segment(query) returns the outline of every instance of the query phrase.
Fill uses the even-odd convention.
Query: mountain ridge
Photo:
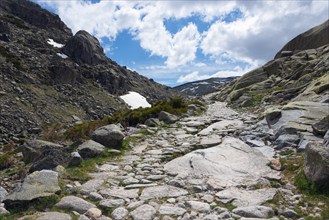
[[[100,119],[117,111],[128,106],[118,97],[131,91],[137,92],[146,97],[149,102],[153,103],[166,98],[184,95],[165,86],[159,84],[137,73],[117,64],[105,55],[97,39],[85,31],[81,31],[73,35],[70,29],[62,22],[58,16],[27,0],[2,0],[0,4],[0,35],[3,36],[0,41],[0,98],[2,109],[0,116],[0,138],[6,143],[13,137],[19,138],[31,135],[39,135],[43,127],[56,123],[71,124],[76,116],[82,120]]]

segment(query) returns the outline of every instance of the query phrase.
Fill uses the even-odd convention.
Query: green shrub
[[[12,151],[8,152],[0,156],[0,170],[7,168],[14,164],[14,160],[13,156],[15,153],[15,151]]]
[[[64,133],[63,138],[67,140],[77,141],[83,139],[88,139],[93,131],[102,126],[115,123],[113,124],[119,123],[125,126],[135,126],[140,123],[144,123],[148,118],[157,118],[161,111],[165,111],[176,115],[180,115],[187,112],[187,106],[192,102],[187,102],[180,98],[172,98],[172,99],[161,101],[157,103],[153,106],[148,108],[140,108],[132,110],[119,111],[113,114],[113,116],[104,118],[104,119],[96,121],[90,121],[70,128]],[[195,104],[201,105],[201,103],[197,102]]]

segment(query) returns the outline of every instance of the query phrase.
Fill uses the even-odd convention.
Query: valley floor
[[[209,105],[208,110],[201,115],[186,117],[171,125],[154,128],[145,128],[143,134],[138,132],[129,137],[135,139],[131,143],[132,150],[128,151],[120,158],[97,166],[97,172],[90,173],[92,179],[81,185],[77,182],[65,186],[69,194],[61,199],[56,210],[74,210],[80,220],[87,219],[86,215],[93,219],[132,219],[136,220],[161,219],[202,219],[206,220],[221,219],[294,219],[311,216],[320,218],[321,206],[326,205],[319,203],[319,207],[310,207],[306,204],[302,204],[302,195],[295,193],[295,187],[288,182],[283,181],[278,167],[274,169],[270,168],[269,164],[280,166],[279,160],[273,158],[278,156],[274,149],[264,144],[257,146],[261,141],[257,140],[242,141],[241,134],[257,122],[256,117],[247,113],[241,114],[227,107],[225,103],[216,102]],[[71,219],[70,215],[57,212],[48,212],[28,217],[40,219]]]

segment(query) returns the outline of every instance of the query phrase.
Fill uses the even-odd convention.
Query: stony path
[[[98,203],[99,208],[110,210],[110,217],[115,220],[124,219],[144,220],[151,219],[234,219],[243,217],[266,218],[274,214],[273,208],[260,206],[274,196],[277,190],[270,186],[269,179],[279,179],[278,173],[267,166],[269,159],[256,149],[252,148],[237,138],[237,134],[255,120],[252,116],[238,114],[229,108],[223,103],[215,103],[210,105],[208,110],[204,115],[185,118],[175,124],[161,128],[148,128],[152,135],[147,135],[145,140],[133,146],[133,150],[129,152],[118,161],[112,161],[98,167],[98,172],[89,174],[94,178],[79,187],[80,195]],[[74,197],[69,203],[74,203]],[[79,219],[84,219],[82,215]]]

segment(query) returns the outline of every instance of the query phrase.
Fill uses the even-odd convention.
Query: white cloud
[[[183,83],[190,82],[194,81],[201,80],[205,79],[210,78],[210,75],[199,75],[199,72],[195,71],[196,72],[193,72],[184,76],[180,76],[177,81],[179,83]]]
[[[113,1],[103,0],[93,4],[84,0],[69,1],[57,0],[48,1],[40,0],[33,0],[55,8],[60,17],[75,33],[82,28],[93,34],[100,39],[105,37],[111,40],[115,39],[121,31],[128,30],[134,38],[140,42],[140,46],[152,55],[165,58],[165,62],[157,68],[156,66],[149,70],[145,69],[149,74],[171,74],[181,71],[186,76],[182,76],[181,80],[188,79],[187,75],[192,73],[191,78],[198,78],[207,76],[212,76],[214,72],[225,70],[227,74],[237,72],[234,63],[247,63],[249,67],[256,67],[272,58],[283,45],[298,34],[328,19],[329,1],[243,1],[169,1]],[[200,33],[195,23],[187,24],[175,33],[168,31],[164,22],[169,19],[173,21],[183,18],[187,18],[196,14],[205,22],[209,22],[204,32]],[[242,18],[230,23],[225,22],[225,16],[238,8],[243,14]],[[204,60],[198,60],[196,56],[198,48],[205,56]],[[246,69],[242,65],[241,72]],[[207,69],[213,71],[207,73]],[[209,65],[210,60],[213,64]]]
[[[259,1],[255,2],[247,1],[239,1],[239,7],[245,16],[243,18],[231,23],[226,23],[219,20],[212,24],[210,28],[203,35],[204,37],[200,45],[204,54],[215,57],[221,57],[223,53],[228,54],[231,58],[247,62],[251,64],[262,63],[274,57],[275,53],[288,41],[297,35],[316,25],[328,19],[328,2],[324,1]]]
[[[189,74],[182,76],[179,77],[177,81],[177,83],[185,83],[190,82],[212,78],[216,77],[223,78],[235,76],[240,76],[249,71],[253,69],[255,67],[240,68],[242,67],[237,66],[236,67],[230,70],[220,70],[213,74],[201,74],[197,71],[195,71]]]

